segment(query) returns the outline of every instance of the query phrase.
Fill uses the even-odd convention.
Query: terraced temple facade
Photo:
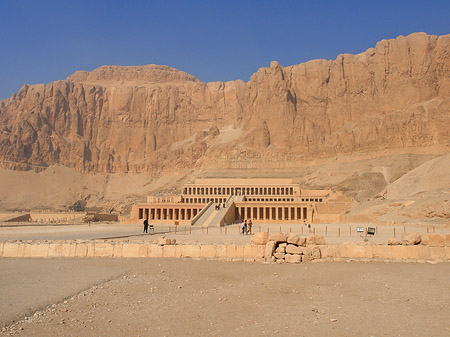
[[[194,183],[183,186],[181,195],[159,196],[148,196],[146,203],[133,205],[130,221],[138,221],[147,218],[153,223],[167,224],[174,223],[201,226],[220,226],[241,221],[245,219],[250,220],[254,223],[299,223],[338,222],[340,216],[346,212],[352,201],[340,191],[301,189],[300,185],[293,183],[291,179],[197,179]]]

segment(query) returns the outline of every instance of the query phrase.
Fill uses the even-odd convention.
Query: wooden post
[[[301,228],[301,232],[302,236],[303,234],[304,229],[303,231],[303,225]]]
[[[338,237],[340,237],[340,227],[338,227]]]
[[[325,236],[327,236],[327,226],[326,224],[325,231]]]
[[[427,225],[427,233],[429,233],[429,227]]]
[[[206,233],[208,236],[209,230],[209,225],[206,229]]]
[[[433,233],[435,233],[435,226],[433,226]]]
[[[267,227],[267,234],[269,234],[269,227]]]
[[[406,233],[406,228],[404,224],[404,233]]]
[[[394,238],[396,237],[396,230],[394,226],[393,230]]]
[[[376,235],[378,235],[378,226],[376,226]]]
[[[191,232],[192,226],[189,227],[190,231],[189,229],[189,234],[191,234]]]
[[[313,229],[313,234],[315,237],[315,226]]]
[[[280,229],[280,234],[282,231],[281,226],[279,227]]]
[[[292,232],[292,228],[290,226],[289,232],[291,233]]]
[[[351,226],[349,226],[349,233],[351,237]]]
[[[204,229],[202,225],[202,234],[204,234]]]

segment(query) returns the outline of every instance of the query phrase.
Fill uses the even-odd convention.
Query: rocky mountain
[[[247,83],[240,81],[204,83],[187,73],[165,66],[104,66],[90,72],[78,71],[66,79],[48,84],[26,85],[10,98],[0,101],[0,168],[41,170],[56,163],[83,172],[122,172],[147,173],[153,176],[187,169],[220,168],[292,168],[313,160],[352,154],[423,152],[429,154],[449,153],[450,142],[450,35],[438,36],[416,33],[405,37],[380,41],[375,47],[357,55],[342,54],[334,60],[316,60],[283,68],[274,60],[268,68],[260,68]]]

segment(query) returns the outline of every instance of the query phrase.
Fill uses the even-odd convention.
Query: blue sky
[[[76,70],[91,70],[105,64],[124,65],[165,64],[187,72],[204,81],[225,81],[239,79],[247,81],[258,68],[269,65],[271,60],[278,60],[283,67],[318,58],[333,59],[340,53],[359,53],[375,45],[377,41],[421,31],[431,34],[441,35],[450,33],[450,1],[382,1],[345,0],[335,1],[274,1],[259,0],[195,1],[163,1],[65,0],[45,1],[0,0],[0,99],[9,97],[24,84],[46,83],[65,78]]]

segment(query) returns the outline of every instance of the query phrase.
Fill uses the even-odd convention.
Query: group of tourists
[[[244,220],[241,224],[241,234],[244,235],[252,234],[252,228],[253,224],[251,218],[247,224],[247,220]]]

